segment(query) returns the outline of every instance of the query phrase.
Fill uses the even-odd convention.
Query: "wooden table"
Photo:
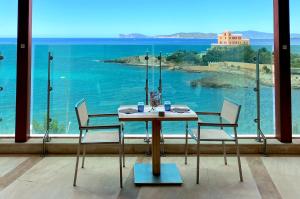
[[[164,116],[159,116],[158,113],[160,111],[164,111],[164,107],[160,106],[151,111],[151,106],[145,106],[144,112],[135,113],[131,114],[120,113],[120,110],[128,108],[133,108],[137,109],[137,105],[129,105],[125,106],[119,106],[118,113],[119,121],[128,122],[145,121],[152,122],[152,165],[143,163],[136,163],[134,167],[134,174],[135,184],[181,184],[183,182],[178,169],[175,164],[161,164],[160,157],[160,147],[161,121],[197,121],[198,119],[197,114],[191,110],[185,113],[179,113],[168,111],[166,111]],[[178,107],[189,108],[184,105],[172,105],[172,108]]]

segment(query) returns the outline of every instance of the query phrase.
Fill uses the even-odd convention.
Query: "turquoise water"
[[[33,68],[32,77],[32,121],[42,124],[46,113],[47,65],[48,51],[53,52],[54,60],[51,66],[52,85],[53,89],[51,100],[51,111],[52,119],[59,121],[59,125],[64,127],[63,133],[79,133],[74,108],[75,103],[82,98],[86,98],[90,113],[109,112],[115,112],[120,104],[137,104],[137,102],[145,100],[145,68],[119,64],[99,62],[95,61],[137,55],[144,55],[148,50],[150,54],[157,55],[160,51],[164,54],[171,53],[177,50],[193,50],[202,52],[210,47],[211,40],[111,40],[107,39],[83,41],[79,39],[70,41],[58,40],[42,40],[36,41],[33,47],[33,55],[32,64]],[[191,73],[180,71],[163,70],[163,100],[169,100],[174,104],[188,104],[193,110],[204,111],[219,111],[224,98],[229,98],[242,105],[239,133],[244,134],[253,134],[257,131],[253,121],[256,116],[256,99],[252,84],[245,88],[212,88],[200,87],[194,88],[190,86],[190,81],[211,75],[204,73]],[[15,101],[16,50],[14,44],[0,44],[0,51],[6,58],[0,62],[0,85],[4,86],[4,91],[0,94],[1,98],[0,105],[0,116],[3,120],[0,124],[0,133],[12,133],[14,129]],[[265,133],[273,134],[274,130],[274,88],[263,86],[261,91],[262,117],[262,128]],[[184,123],[164,123],[164,133],[184,133]],[[158,72],[156,68],[151,67],[149,78],[149,87],[151,91],[157,89],[158,79]],[[126,123],[126,132],[135,133],[144,133],[144,123]],[[269,41],[257,41],[256,49],[262,46],[272,49]],[[293,90],[293,99],[299,99],[300,90]],[[300,115],[294,114],[294,125],[299,124]],[[293,100],[293,107],[299,107],[299,100]],[[111,120],[97,121],[105,123],[112,122]]]

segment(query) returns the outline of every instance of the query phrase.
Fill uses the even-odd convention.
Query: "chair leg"
[[[199,176],[200,162],[200,156],[199,158],[200,154],[200,127],[198,124],[198,128],[197,143],[197,178],[196,183],[199,184]]]
[[[187,161],[188,149],[188,123],[186,123],[186,130],[185,145],[185,165],[187,165]]]
[[[197,138],[197,178],[196,183],[199,184],[199,170],[200,168],[199,169],[200,165],[200,156],[199,158],[200,152],[200,140],[201,139]]]
[[[122,145],[121,147],[122,144],[120,139],[119,146],[119,160],[120,174],[120,188],[123,188],[123,184],[122,173],[122,167],[123,169],[122,164]]]
[[[81,145],[79,143],[77,149],[77,154],[76,163],[75,170],[74,179],[73,186],[76,186],[77,177],[78,169],[79,162],[80,150]]]
[[[85,161],[86,151],[86,145],[83,145],[83,153],[82,164],[82,168],[84,168]]]
[[[227,164],[227,157],[226,150],[225,141],[222,141],[223,148],[224,162],[226,166]]]
[[[243,182],[243,178],[241,165],[240,154],[238,142],[237,138],[236,140],[236,150],[238,162],[239,172],[240,177],[240,181]]]
[[[151,152],[150,140],[149,133],[148,129],[149,130],[148,122],[146,122],[146,140],[145,140],[147,144],[148,149],[147,150],[146,155],[149,156],[150,156]]]
[[[123,163],[123,167],[125,167],[125,139],[123,134],[122,143],[122,149]]]
[[[162,130],[161,128],[161,134],[160,132],[161,138],[160,142],[161,140],[161,156],[165,156],[165,147],[164,143],[165,145],[164,136]]]
[[[150,139],[148,136],[147,140],[147,144],[148,148],[146,153],[148,157],[149,156],[151,155],[151,150]]]

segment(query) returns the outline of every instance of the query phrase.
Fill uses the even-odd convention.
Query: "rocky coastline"
[[[162,65],[163,69],[168,70],[178,70],[187,72],[200,73],[210,73],[212,74],[203,78],[191,80],[190,83],[191,87],[199,87],[197,86],[217,88],[251,87],[255,86],[256,72],[256,64],[251,63],[237,62],[216,62],[208,63],[208,66],[196,65],[190,65],[186,63],[176,63],[167,61],[166,57],[162,57]],[[146,61],[144,56],[132,56],[110,60],[98,60],[99,62],[124,64],[129,65],[141,67],[146,67]],[[260,81],[262,85],[271,87],[274,86],[273,69],[273,65],[269,64],[260,64]],[[300,74],[292,74],[291,80],[292,82],[292,88],[296,89],[300,89]],[[149,66],[159,67],[159,60],[153,56],[149,56]]]

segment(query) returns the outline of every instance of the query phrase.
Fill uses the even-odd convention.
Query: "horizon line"
[[[127,39],[131,38],[131,37],[125,38],[127,37],[121,37],[121,35],[132,35],[136,34],[146,36],[144,37],[132,37],[133,40],[134,39],[150,38],[165,39],[171,39],[173,37],[165,38],[161,36],[169,36],[177,34],[183,34],[181,33],[188,34],[198,33],[203,34],[215,34],[217,35],[221,33],[209,32],[199,32],[195,31],[191,32],[186,32],[182,31],[182,32],[171,33],[167,34],[147,34],[134,32],[130,33],[119,33],[118,35],[112,36],[100,36],[102,37],[94,36],[83,36],[85,35],[79,36],[69,36],[71,35],[54,36],[48,35],[50,36],[32,36],[33,39],[38,39],[55,38],[59,39],[61,38],[74,39],[78,38],[87,39],[106,39],[123,38]],[[246,30],[242,31],[237,30],[229,32],[254,32],[268,34],[273,34],[273,38],[275,33],[271,32],[267,32],[255,30]],[[8,36],[0,36],[0,38],[5,39],[15,39],[18,37],[16,36],[10,36],[6,35]],[[213,38],[215,37],[207,38],[197,38],[183,37],[178,38],[178,39],[215,39]],[[300,35],[300,33],[290,33],[290,36],[295,35]],[[173,38],[176,39],[177,39],[177,38]]]

